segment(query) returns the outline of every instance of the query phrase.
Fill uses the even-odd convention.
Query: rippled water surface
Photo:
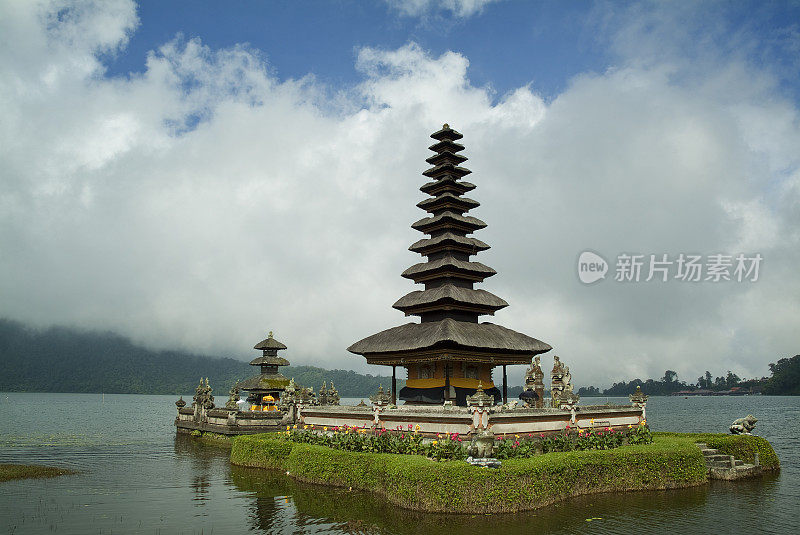
[[[654,430],[701,432],[726,430],[731,421],[752,412],[759,420],[756,431],[771,441],[783,465],[780,474],[753,481],[734,483],[714,482],[707,486],[676,491],[606,494],[579,498],[533,512],[510,515],[437,515],[416,513],[389,506],[367,494],[299,484],[281,474],[229,466],[228,451],[175,436],[173,424],[175,396],[73,394],[40,394],[0,393],[0,463],[38,463],[73,468],[80,473],[52,479],[0,482],[0,533],[72,533],[76,534],[151,533],[235,534],[240,533],[465,533],[529,534],[534,533],[799,533],[797,510],[800,505],[800,397],[654,397],[647,402],[648,422]]]

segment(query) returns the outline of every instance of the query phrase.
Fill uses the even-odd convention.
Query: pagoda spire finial
[[[273,338],[273,331],[269,331],[268,338]]]
[[[450,128],[448,123],[444,123],[443,125],[443,129],[448,129]]]

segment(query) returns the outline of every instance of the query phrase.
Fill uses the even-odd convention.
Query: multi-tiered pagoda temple
[[[437,141],[430,148],[435,154],[426,160],[432,167],[422,174],[433,180],[420,187],[421,191],[431,196],[416,205],[432,214],[414,223],[411,227],[430,236],[413,244],[409,249],[427,258],[426,262],[416,264],[404,271],[402,276],[424,286],[424,290],[413,291],[397,301],[393,306],[407,315],[419,316],[422,321],[389,329],[366,338],[348,347],[349,351],[366,357],[368,363],[394,366],[407,368],[408,379],[398,398],[408,403],[439,404],[449,400],[458,405],[466,405],[466,397],[475,393],[479,384],[499,401],[501,394],[491,379],[494,366],[503,365],[503,398],[506,390],[505,366],[511,364],[529,364],[533,356],[550,350],[551,346],[539,340],[492,323],[479,323],[478,318],[506,307],[507,302],[488,291],[472,287],[497,273],[480,262],[471,261],[470,257],[490,247],[486,243],[468,235],[487,226],[483,221],[465,214],[480,203],[463,195],[477,186],[461,179],[471,172],[460,165],[468,159],[459,153],[465,146],[455,142],[464,136],[446,125],[430,136]],[[394,379],[392,395],[396,396]]]
[[[238,384],[239,389],[249,392],[248,400],[251,404],[260,405],[264,396],[271,395],[276,401],[291,381],[277,370],[279,366],[289,366],[289,361],[279,356],[277,351],[287,349],[287,346],[275,339],[271,330],[268,337],[255,345],[254,349],[262,351],[262,355],[251,361],[250,366],[260,366],[260,374],[249,378]]]

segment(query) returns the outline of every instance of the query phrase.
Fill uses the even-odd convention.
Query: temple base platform
[[[288,414],[278,410],[266,412],[256,411],[233,411],[225,409],[195,410],[189,406],[179,409],[175,422],[178,433],[190,433],[195,430],[205,433],[215,433],[228,436],[274,432],[285,430]]]
[[[462,437],[470,437],[480,429],[487,429],[495,435],[533,434],[538,435],[560,433],[568,429],[575,430],[604,429],[609,428],[617,430],[637,425],[645,419],[644,409],[634,406],[590,406],[578,406],[568,409],[546,408],[539,409],[527,408],[437,406],[412,405],[395,407],[343,406],[302,406],[298,408],[297,424],[312,426],[316,429],[350,427],[393,430],[415,431],[429,437],[446,434],[456,434]]]

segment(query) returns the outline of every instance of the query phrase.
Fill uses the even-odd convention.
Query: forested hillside
[[[216,396],[225,396],[233,383],[257,373],[257,369],[240,360],[197,355],[178,351],[153,351],[134,344],[126,338],[112,333],[88,332],[58,327],[42,330],[29,328],[20,323],[0,318],[0,391],[130,393],[159,394],[185,394],[193,391],[201,376],[208,378]],[[308,366],[290,366],[280,370],[288,377],[293,377],[298,384],[318,390],[323,381],[334,382],[342,397],[365,397],[375,392],[380,384],[388,388],[392,378],[360,374],[347,370],[329,370]]]

